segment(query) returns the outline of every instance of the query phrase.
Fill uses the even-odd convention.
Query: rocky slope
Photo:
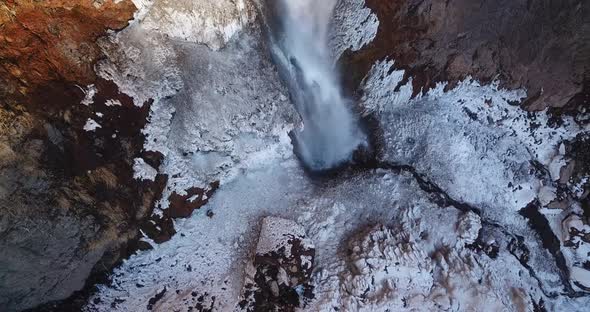
[[[2,44],[0,48],[0,76],[2,80],[2,93],[13,99],[18,96],[30,97],[36,88],[46,86],[49,82],[60,81],[83,84],[91,84],[95,78],[93,63],[100,57],[101,52],[95,41],[109,29],[120,29],[126,26],[136,8],[131,1],[77,1],[61,0],[43,1],[11,0],[2,2],[0,9],[0,25],[2,25],[0,40]]]

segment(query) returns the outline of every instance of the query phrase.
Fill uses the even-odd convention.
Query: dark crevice
[[[569,282],[569,269],[568,271],[566,260],[560,248],[561,244],[559,240],[553,232],[547,219],[539,212],[540,204],[538,201],[534,201],[518,212],[528,220],[529,225],[538,235],[541,240],[543,247],[549,251],[553,255],[555,262],[560,274],[560,278],[565,289],[565,293],[568,297],[575,298],[588,295],[582,292],[576,292]]]
[[[409,165],[402,165],[390,162],[382,162],[374,161],[362,165],[363,168],[368,169],[379,169],[393,171],[397,173],[402,172],[410,173],[416,181],[421,189],[432,196],[431,201],[432,201],[439,206],[444,208],[452,206],[463,212],[468,212],[470,211],[475,213],[481,217],[481,209],[459,201],[454,199],[433,182],[428,179],[425,175],[420,173],[413,167]]]
[[[566,264],[565,258],[561,252],[559,241],[552,231],[546,218],[539,212],[537,203],[531,203],[520,211],[521,215],[529,220],[529,224],[532,229],[538,233],[543,247],[549,251],[554,257],[556,265],[559,270],[560,278],[564,288],[564,293],[549,293],[544,289],[542,281],[528,262],[530,252],[524,242],[524,237],[510,233],[501,225],[491,220],[487,220],[482,216],[481,209],[455,199],[450,196],[440,187],[410,165],[402,165],[391,162],[387,162],[374,160],[374,161],[364,163],[361,167],[367,170],[372,170],[379,169],[391,171],[397,173],[406,172],[411,174],[422,190],[431,196],[430,200],[434,203],[443,208],[453,207],[463,212],[472,212],[480,216],[483,227],[495,228],[508,238],[508,252],[517,259],[522,266],[529,272],[530,276],[536,280],[541,291],[548,298],[557,298],[560,294],[572,298],[587,296],[587,293],[575,291],[569,282],[569,271]]]

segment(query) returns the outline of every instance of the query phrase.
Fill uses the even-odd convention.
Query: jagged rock
[[[49,301],[63,299],[84,286],[85,281],[95,266],[98,272],[107,270],[126,253],[127,243],[138,236],[138,224],[149,212],[165,181],[159,176],[153,181],[138,181],[133,178],[133,159],[140,155],[143,139],[139,132],[145,122],[147,108],[139,109],[119,95],[125,106],[108,109],[104,104],[105,99],[110,97],[101,86],[92,109],[80,104],[76,93],[65,92],[66,97],[71,96],[63,107],[50,106],[57,101],[63,101],[63,94],[51,95],[44,98],[49,105],[46,115],[10,107],[0,107],[0,128],[10,130],[0,132],[0,245],[4,252],[0,253],[0,305],[8,311],[18,310]],[[84,118],[92,114],[92,110],[103,111],[102,128],[90,133],[83,130]]]
[[[305,305],[306,300],[313,298],[313,287],[310,283],[314,263],[315,249],[312,243],[306,236],[304,229],[294,221],[273,217],[268,217],[263,220],[254,261],[247,270],[247,277],[243,292],[243,298],[239,306],[242,311],[293,311]]]
[[[238,32],[257,17],[252,1],[248,0],[235,1],[231,0],[202,1],[184,0],[178,0],[171,2],[157,0],[142,20],[144,29],[151,31],[155,30],[172,38],[189,42],[202,43],[215,50],[219,50]]]
[[[46,85],[50,81],[62,80],[83,84],[90,84],[94,79],[93,64],[101,55],[96,39],[105,34],[108,29],[119,29],[127,25],[136,9],[131,0],[119,1],[63,0],[51,1],[11,0],[0,3],[0,75],[0,94],[5,93],[14,97],[21,96],[31,96],[37,87]]]
[[[401,310],[413,302],[418,302],[427,296],[434,283],[432,273],[433,268],[432,261],[408,233],[399,232],[381,225],[377,225],[366,230],[356,237],[348,242],[349,255],[347,260],[351,271],[342,273],[341,282],[342,303],[344,310],[349,311],[370,310],[373,305],[376,312],[379,305],[386,305],[395,310]]]

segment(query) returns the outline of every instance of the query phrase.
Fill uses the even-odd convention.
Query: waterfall
[[[352,104],[343,94],[329,46],[330,23],[337,0],[276,0],[273,14],[275,15],[272,27],[273,55],[290,90],[292,99],[303,121],[303,127],[293,132],[295,150],[300,159],[310,170],[317,171],[329,170],[350,161],[355,150],[367,144],[366,134],[360,129],[358,117],[353,114],[350,108]]]

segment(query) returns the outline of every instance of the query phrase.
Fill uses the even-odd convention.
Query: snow
[[[130,20],[130,25],[134,25],[133,24],[141,21],[149,11],[149,10],[156,0],[132,0],[137,9],[137,10],[134,14],[134,18],[131,22]]]
[[[403,232],[399,233],[382,226],[376,226],[357,240],[353,240],[350,246],[352,253],[347,260],[351,263],[350,272],[342,272],[344,279],[340,284],[342,297],[337,304],[346,311],[386,311],[392,309],[400,310],[409,305],[421,304],[428,295],[434,284],[432,263],[430,257],[421,249],[419,245],[412,241],[408,233]]]
[[[83,128],[84,130],[88,132],[92,132],[99,128],[103,127],[94,120],[90,118],[88,118]]]
[[[303,311],[333,311],[335,306],[344,311],[471,311],[484,309],[496,311],[528,311],[542,300],[547,311],[580,311],[590,303],[588,297],[567,298],[556,262],[519,211],[535,199],[547,204],[555,198],[556,175],[566,160],[563,142],[584,130],[568,119],[560,128],[549,128],[545,111],[529,115],[510,102],[522,100],[525,90],[506,90],[467,79],[446,93],[442,84],[425,94],[412,99],[411,80],[394,92],[403,76],[392,61],[377,62],[364,81],[364,96],[361,102],[365,114],[374,114],[384,132],[384,149],[380,162],[410,164],[454,199],[475,207],[466,211],[463,207],[439,207],[436,194],[425,192],[412,174],[381,169],[348,171],[329,179],[315,179],[307,175],[294,155],[288,133],[300,122],[262,45],[260,31],[255,25],[237,34],[218,51],[194,42],[173,40],[165,36],[170,21],[163,19],[157,27],[145,27],[140,19],[102,43],[107,59],[98,65],[99,74],[112,80],[139,105],[151,101],[149,122],[144,130],[146,150],[161,152],[165,156],[159,171],[170,178],[156,214],[167,208],[167,198],[173,191],[183,195],[191,187],[205,187],[214,180],[222,183],[206,206],[186,218],[173,221],[178,234],[160,245],[144,237],[155,249],[135,253],[112,273],[112,283],[101,285],[87,304],[86,311],[144,311],[152,297],[166,289],[161,299],[154,304],[153,311],[186,311],[200,303],[217,311],[235,311],[253,254],[276,247],[283,233],[298,228],[316,247],[314,277],[315,297]],[[588,286],[588,272],[582,266],[590,251],[590,245],[582,239],[590,230],[581,218],[582,208],[574,202],[556,213],[545,215],[558,239],[572,280]],[[360,1],[342,1],[340,10],[357,7],[345,28],[352,34],[336,46],[357,49],[372,39],[372,14],[361,7]],[[157,171],[138,157],[134,167],[138,178],[153,177]],[[549,174],[535,173],[530,161],[537,161]],[[257,245],[262,226],[269,235]],[[162,10],[167,2],[156,1]]]
[[[133,97],[135,105],[140,106],[151,101],[148,123],[142,132],[146,137],[145,150],[159,152],[165,156],[164,165],[159,169],[170,178],[159,207],[167,208],[167,198],[173,191],[181,194],[187,189],[193,187],[205,188],[211,182],[231,179],[241,168],[265,161],[266,150],[278,147],[275,142],[289,140],[285,133],[293,127],[290,123],[274,122],[278,118],[297,119],[289,101],[281,101],[281,95],[286,93],[268,60],[261,58],[259,40],[249,35],[238,44],[230,44],[227,48],[217,52],[188,40],[179,41],[167,31],[177,28],[176,20],[167,18],[157,19],[161,14],[189,14],[195,30],[203,27],[200,14],[212,14],[206,18],[218,19],[220,23],[228,19],[244,20],[244,15],[252,10],[250,2],[238,1],[214,1],[172,2],[163,0],[150,3],[142,9],[147,11],[142,18],[120,32],[114,33],[102,42],[101,46],[107,58],[97,65],[99,75],[116,83],[121,91]],[[219,29],[224,25],[213,23],[211,29]],[[154,213],[162,213],[159,208]]]
[[[285,92],[269,61],[261,58],[260,48],[253,33],[243,33],[240,42],[231,42],[224,50],[216,52],[202,46],[187,44],[176,45],[176,49],[185,56],[182,65],[185,70],[180,78],[185,88],[173,98],[165,99],[152,106],[151,121],[144,130],[147,138],[146,149],[160,151],[166,156],[161,171],[169,176],[168,185],[158,206],[163,209],[167,208],[167,198],[172,192],[181,193],[194,186],[204,188],[212,182],[219,180],[222,184],[232,180],[243,168],[253,168],[264,165],[270,154],[291,155],[290,140],[287,135],[297,118],[291,104],[280,100],[280,95]]]
[[[468,78],[451,91],[443,92],[445,84],[440,84],[426,94],[411,98],[411,81],[400,87],[398,92],[391,91],[401,82],[403,71],[394,70],[395,61],[385,61],[376,63],[364,82],[364,97],[362,101],[366,114],[375,114],[384,132],[385,144],[381,161],[413,166],[419,173],[426,173],[430,181],[435,183],[454,199],[467,203],[481,210],[483,218],[501,226],[510,232],[524,237],[525,244],[531,253],[529,264],[537,269],[544,261],[543,250],[536,240],[536,235],[525,235],[528,226],[518,214],[520,210],[537,199],[542,206],[540,210],[548,220],[554,233],[561,232],[559,222],[572,213],[578,213],[581,209],[574,203],[558,209],[551,208],[557,198],[559,176],[562,167],[567,164],[563,143],[590,129],[579,126],[570,117],[565,117],[562,126],[550,127],[546,112],[528,113],[509,102],[517,102],[526,95],[522,90],[501,90],[496,83],[484,86]],[[581,256],[562,241],[561,252],[565,254],[568,269],[573,271]],[[552,278],[544,276],[542,280],[544,287],[549,287]],[[587,253],[583,258],[590,259]]]
[[[97,73],[101,78],[115,82],[118,86],[120,91],[132,97],[136,106],[141,107],[151,99],[156,103],[162,98],[173,95],[184,86],[178,78],[179,70],[175,62],[177,56],[167,43],[165,39],[143,28],[141,23],[135,23],[130,26],[100,42],[101,47],[107,58],[97,63]]]
[[[578,267],[573,267],[571,270],[571,274],[573,279],[580,283],[585,287],[590,287],[590,271],[586,269]]]
[[[567,163],[563,155],[556,155],[552,160],[548,168],[552,179],[554,180],[552,181],[556,181],[560,179],[560,175],[561,169],[562,168],[567,165]]]
[[[201,0],[197,1],[191,0],[156,0],[142,20],[143,28],[149,31],[156,31],[175,40],[182,40],[195,43],[202,43],[215,50],[219,50],[236,34],[255,19],[256,15],[250,0]]]
[[[222,186],[204,209],[215,212],[214,218],[206,218],[203,213],[196,213],[188,219],[174,222],[179,233],[170,241],[156,246],[154,250],[141,252],[132,257],[114,272],[112,286],[101,286],[97,295],[103,301],[89,305],[99,311],[110,311],[112,302],[118,298],[125,301],[117,305],[117,311],[135,311],[165,286],[169,290],[157,306],[157,311],[179,310],[184,311],[192,304],[190,293],[207,294],[209,299],[215,296],[214,311],[231,311],[237,302],[242,285],[245,265],[256,245],[258,222],[267,215],[291,219],[304,226],[310,240],[314,242],[317,251],[315,280],[317,297],[306,310],[313,311],[329,311],[333,305],[345,304],[360,311],[384,311],[391,307],[404,307],[404,301],[417,311],[432,311],[444,306],[457,308],[464,305],[475,307],[483,305],[513,310],[520,300],[527,302],[544,297],[536,282],[503,247],[497,260],[464,247],[477,237],[481,221],[477,215],[452,208],[441,208],[432,203],[409,174],[397,175],[381,170],[350,175],[338,180],[319,183],[308,178],[294,159],[284,160],[278,155],[264,168],[247,171],[231,182]],[[551,261],[535,269],[551,278]],[[348,249],[357,251],[352,257],[339,246],[352,235]],[[360,296],[369,284],[373,295],[367,301]],[[512,290],[527,289],[520,296],[512,296]],[[365,236],[354,236],[357,231],[369,233]],[[371,243],[376,237],[382,237],[376,246]],[[352,263],[359,267],[350,272]],[[370,224],[386,223],[376,228]],[[277,225],[279,235],[284,227]],[[438,255],[434,260],[425,255]],[[500,236],[496,241],[506,244]],[[136,288],[137,282],[145,287]],[[480,284],[482,278],[487,282]]]
[[[582,267],[588,260],[588,256],[590,255],[590,242],[585,236],[590,235],[590,226],[583,221],[580,215],[573,213],[563,219],[561,224],[562,228],[560,239],[562,243],[566,243],[572,247],[564,251],[570,269],[571,279],[579,283],[585,287],[590,287],[590,271]]]
[[[348,49],[356,52],[373,40],[377,33],[379,22],[377,17],[365,4],[365,0],[340,0],[335,11],[333,24],[335,27],[332,31],[331,45],[335,60],[338,60],[344,51]]]
[[[363,103],[366,114],[376,114],[383,129],[386,143],[382,160],[395,163],[412,165],[420,172],[428,172],[431,179],[456,199],[483,208],[499,206],[510,212],[521,209],[537,197],[543,185],[536,176],[531,161],[537,161],[544,166],[548,166],[564,140],[571,139],[583,130],[568,118],[562,127],[553,128],[548,125],[548,118],[545,112],[536,113],[530,118],[518,106],[510,105],[509,101],[518,101],[526,97],[523,90],[510,91],[499,89],[497,82],[483,87],[471,78],[459,83],[457,87],[447,92],[443,91],[445,84],[440,84],[425,95],[411,98],[411,81],[401,87],[397,93],[392,90],[401,82],[403,71],[393,69],[394,61],[385,61],[375,64],[365,81]]]
[[[574,190],[574,195],[578,197],[579,199],[585,192],[585,186],[589,183],[590,179],[590,177],[586,176],[586,177],[581,178],[578,182],[572,186],[573,192]]]
[[[557,190],[555,187],[547,186],[542,186],[539,190],[538,198],[542,205],[546,206],[550,203],[556,198],[556,194]]]
[[[306,235],[304,229],[295,222],[285,219],[274,217],[267,217],[262,220],[261,233],[256,250],[256,254],[264,255],[282,248],[286,248],[290,245],[289,241],[294,237],[302,238]],[[291,257],[290,249],[285,249],[285,257]]]
[[[119,100],[115,99],[110,99],[105,102],[105,105],[110,107],[111,106],[122,106],[121,102]]]
[[[134,179],[145,181],[146,180],[151,181],[155,181],[155,179],[158,173],[156,169],[155,169],[144,161],[142,158],[135,158],[133,167],[134,173]]]
[[[84,93],[84,97],[82,101],[81,102],[82,105],[84,105],[88,106],[94,103],[94,98],[97,92],[97,89],[95,85],[91,84],[84,88],[78,86],[83,93]]]
[[[468,244],[472,244],[476,241],[479,236],[479,233],[482,228],[481,221],[480,217],[476,214],[470,211],[461,216],[457,225],[457,229],[456,230],[458,235],[462,240],[464,242]]]

